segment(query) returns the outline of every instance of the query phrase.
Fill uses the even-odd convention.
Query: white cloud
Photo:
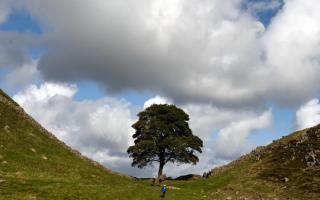
[[[181,0],[141,0],[133,2],[122,0],[99,1],[37,1],[27,1],[27,9],[52,31],[44,33],[47,39],[45,44],[46,50],[39,63],[39,69],[46,79],[63,81],[76,80],[93,80],[98,82],[110,91],[117,92],[128,89],[139,90],[151,90],[169,97],[176,102],[201,102],[221,104],[230,106],[261,102],[256,100],[266,91],[265,77],[260,60],[261,49],[259,38],[264,31],[263,25],[248,14],[240,12],[241,1],[206,0],[201,2],[194,0],[189,1]],[[83,16],[84,7],[87,14]]]
[[[215,153],[216,157],[221,158],[225,158],[234,159],[242,154],[246,153],[254,147],[248,144],[246,140],[253,130],[270,128],[272,124],[272,113],[271,109],[264,112],[262,115],[248,118],[233,122],[232,122],[227,126],[219,131],[217,140],[214,141],[214,145]]]
[[[4,22],[5,22],[7,17],[10,12],[10,0],[4,0],[0,1],[0,24]]]
[[[167,96],[176,103],[199,103],[212,104],[222,107],[252,107],[262,106],[269,102],[296,106],[311,98],[319,88],[319,71],[320,46],[319,27],[317,23],[320,19],[319,11],[320,5],[317,0],[304,1],[300,0],[284,1],[284,6],[272,21],[266,30],[260,21],[250,15],[252,10],[277,9],[281,4],[279,0],[250,3],[246,1],[205,0],[200,2],[195,0],[141,0],[133,2],[124,0],[62,1],[27,0],[23,6],[46,28],[38,42],[46,49],[39,63],[39,70],[46,80],[71,81],[88,80],[97,82],[113,93],[128,90],[145,90]],[[19,46],[6,46],[1,61],[7,64],[13,60],[19,64],[25,60],[23,52],[17,50]],[[249,8],[246,12],[241,7],[247,3]],[[9,39],[4,35],[3,45]],[[24,39],[19,41],[25,49]],[[87,14],[83,15],[84,8]]]
[[[75,101],[73,98],[77,91],[77,86],[68,84],[45,83],[38,87],[33,84],[13,97],[22,107],[45,127],[57,136],[61,140],[72,147],[80,151],[81,153],[99,161],[115,170],[123,169],[125,172],[133,174],[135,170],[130,167],[130,161],[126,153],[126,149],[132,144],[132,138],[133,130],[131,127],[134,119],[131,118],[131,113],[130,104],[122,100],[118,100],[113,98],[104,98],[93,101],[88,100],[84,101]]]
[[[320,104],[318,99],[313,99],[308,102],[300,107],[297,111],[296,114],[296,118],[297,128],[300,129],[308,128],[316,125],[320,123]]]
[[[23,88],[28,85],[36,81],[37,80],[39,80],[39,72],[37,69],[38,60],[33,60],[29,62],[24,64],[20,67],[14,70],[10,73],[5,76],[5,84],[9,87]]]
[[[73,84],[71,85],[65,84],[45,83],[38,87],[35,85],[30,85],[29,87],[15,95],[14,98],[17,102],[24,106],[28,107],[27,103],[38,102],[43,103],[47,103],[47,101],[56,96],[59,96],[64,97],[69,99],[72,98],[77,91],[78,90],[77,86]]]
[[[217,127],[212,126],[212,130],[205,135],[199,135],[202,139],[204,143],[203,153],[198,155],[200,162],[196,165],[191,165],[183,164],[175,168],[173,164],[169,164],[165,167],[165,171],[167,171],[170,176],[175,176],[183,174],[189,174],[191,173],[200,174],[213,168],[227,164],[227,163],[252,150],[256,145],[248,142],[248,137],[252,134],[254,130],[263,130],[271,127],[272,123],[272,110],[270,109],[258,115],[251,113],[246,114],[242,113],[236,116],[236,112],[226,121],[220,124],[218,122],[225,117],[223,111],[220,113],[215,111],[215,116],[218,120],[213,118],[212,116],[211,121]],[[213,139],[211,134],[214,129],[218,129],[219,131],[216,139]],[[203,112],[209,108],[207,107],[203,107]],[[194,116],[189,112],[191,120]],[[210,120],[207,120],[208,124]]]
[[[7,8],[1,5],[0,6],[0,24],[4,22],[6,19],[8,12]]]
[[[32,65],[32,59],[29,57],[27,49],[33,46],[33,48],[37,42],[38,45],[39,41],[36,42],[34,37],[29,33],[20,33],[13,30],[8,31],[0,29],[0,69],[4,67],[19,67],[28,65]],[[9,15],[14,11],[21,10],[25,9],[24,5],[24,1],[16,0],[0,0],[0,25],[7,22]]]
[[[190,126],[196,135],[206,138],[215,131],[216,131],[228,125],[230,122],[239,120],[245,118],[251,117],[255,117],[254,113],[246,110],[236,110],[232,109],[220,108],[214,106],[210,104],[198,104],[190,103],[188,104],[178,104],[177,106],[181,108],[189,115],[190,119]],[[172,102],[169,98],[157,95],[157,96],[151,98],[145,101],[143,107],[144,109],[154,104],[172,104]]]
[[[153,104],[170,104],[171,101],[164,97],[159,96],[155,96],[155,97],[148,99],[144,104],[143,108],[146,108],[152,105]]]
[[[238,110],[222,108],[215,107],[209,104],[186,104],[181,107],[189,114],[190,118],[190,125],[195,134],[205,137],[209,137],[213,132],[225,127],[231,122],[240,120],[244,118],[254,117],[254,113],[246,110]]]
[[[274,96],[277,101],[287,105],[291,103],[298,105],[313,97],[314,93],[319,90],[320,80],[319,82],[320,70],[320,26],[318,25],[320,20],[320,12],[319,14],[320,5],[319,1],[315,0],[306,1],[300,0],[292,0],[290,1],[285,1],[285,5],[279,14],[273,19],[272,23],[264,36],[263,35],[262,42],[264,43],[266,56],[266,65],[269,71],[269,81],[272,81],[270,91]]]

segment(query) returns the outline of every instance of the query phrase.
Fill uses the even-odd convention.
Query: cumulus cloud
[[[75,101],[73,98],[78,89],[76,85],[64,84],[45,83],[39,86],[32,85],[21,91],[13,97],[22,107],[49,130],[53,133],[61,140],[72,147],[78,150],[84,154],[101,162],[115,170],[119,170],[119,165],[126,164],[125,167],[121,166],[125,172],[134,173],[134,169],[130,168],[130,161],[125,151],[132,142],[132,133],[131,125],[134,119],[131,118],[130,104],[124,101],[106,97],[95,101]]]
[[[252,10],[275,9],[282,5],[282,1],[240,1],[206,0],[201,2],[194,0],[141,0],[133,2],[124,0],[95,1],[55,1],[26,0],[24,6],[45,28],[41,42],[45,51],[39,62],[39,70],[46,80],[67,81],[91,80],[103,85],[109,92],[118,92],[128,90],[149,91],[169,97],[176,103],[207,103],[227,107],[245,107],[262,106],[267,102],[273,101],[277,103],[296,106],[311,98],[318,89],[319,61],[319,29],[317,25],[319,18],[319,3],[315,0],[306,1],[298,0],[284,1],[281,9],[267,29],[252,14]],[[11,56],[16,61],[23,61],[24,53],[20,52],[17,57]],[[11,54],[6,51],[5,58],[9,58]],[[11,63],[6,59],[1,59],[1,62]],[[241,9],[245,3],[248,9]],[[15,47],[14,51],[23,50]],[[86,15],[82,14],[86,9]]]
[[[253,148],[253,146],[247,143],[246,139],[250,135],[253,130],[270,128],[272,124],[272,110],[267,110],[262,115],[237,121],[231,123],[227,126],[219,131],[217,140],[214,141],[215,154],[217,158],[233,159],[247,152]]]
[[[205,137],[207,137],[215,131],[225,127],[231,122],[240,120],[244,118],[253,117],[255,116],[254,112],[246,110],[222,108],[216,107],[210,104],[186,104],[181,107],[190,115],[190,125],[196,134]]]
[[[24,64],[20,67],[14,70],[10,73],[5,76],[4,79],[5,84],[8,85],[9,88],[15,87],[16,88],[24,88],[24,87],[33,83],[38,80],[39,80],[40,75],[38,70],[37,69],[38,60],[33,60],[29,62]]]
[[[6,1],[1,1],[0,4],[0,24],[4,22],[5,21],[7,16],[9,12],[8,5],[4,2]]]
[[[171,101],[164,97],[159,96],[155,96],[155,97],[149,99],[145,102],[143,107],[146,108],[152,105],[153,104],[170,104],[171,102]]]
[[[235,118],[239,119],[234,121],[230,117],[230,121],[224,123],[223,128],[219,128],[219,125],[215,122],[219,121],[219,117],[224,118],[224,113],[215,112],[215,115],[218,120],[212,118],[212,123],[218,125],[210,131],[205,134],[199,135],[197,133],[193,133],[201,137],[204,143],[203,153],[198,155],[200,161],[196,166],[183,164],[178,167],[174,167],[174,165],[170,164],[165,167],[165,171],[170,171],[169,175],[176,176],[180,174],[188,174],[192,173],[201,174],[204,172],[219,166],[224,165],[231,161],[248,152],[253,149],[256,145],[248,142],[248,137],[256,130],[266,129],[272,127],[272,110],[270,109],[260,114],[247,113],[247,115],[241,114]],[[216,138],[213,139],[214,134],[211,132],[215,129],[219,130]],[[190,112],[190,119],[192,120],[194,116]],[[209,108],[204,106],[203,111],[207,110]],[[236,113],[232,114],[236,116]]]
[[[244,109],[232,109],[216,107],[211,104],[200,104],[189,103],[185,104],[178,104],[178,106],[182,108],[190,117],[190,126],[195,133],[200,136],[206,138],[215,131],[216,131],[225,127],[231,122],[240,120],[246,118],[256,118],[255,112]],[[157,95],[157,96],[151,98],[145,101],[143,107],[146,108],[153,104],[170,104],[173,102],[169,98]]]
[[[141,90],[151,90],[169,97],[178,102],[203,101],[219,104],[232,105],[254,103],[265,91],[264,81],[265,77],[260,64],[260,45],[258,41],[264,30],[263,25],[248,14],[241,12],[240,7],[241,1],[234,1],[226,2],[221,0],[207,1],[156,0],[152,1],[141,0],[133,2],[121,0],[113,1],[28,1],[26,8],[45,25],[50,26],[45,34],[48,38],[45,43],[46,51],[39,61],[39,69],[46,79],[58,81],[83,80],[94,80],[105,86],[110,92],[116,92],[128,89]],[[86,15],[82,12],[85,7]]]
[[[296,114],[296,118],[297,128],[300,129],[308,128],[316,125],[320,123],[320,104],[318,99],[313,99],[308,102],[300,107],[297,111]]]
[[[12,8],[18,5],[18,1],[16,0],[1,0],[0,3],[0,24],[1,24],[6,21],[7,18],[10,13]]]
[[[319,2],[315,0],[311,1],[295,0],[290,1],[286,1],[282,10],[274,19],[268,30],[262,39],[265,47],[266,57],[266,64],[269,68],[271,80],[273,81],[271,93],[273,94],[276,101],[288,106],[293,104],[297,105],[301,104],[314,96],[315,92],[319,90],[320,60],[320,27],[317,25],[320,20],[320,14],[318,11],[320,8]]]
[[[251,10],[260,10],[267,5],[268,9],[276,9],[282,3],[278,1],[250,3],[246,12],[241,9],[243,2],[239,0],[226,2],[221,0],[208,1],[158,0],[149,1],[143,0],[133,2],[121,0],[113,1],[78,1],[27,1],[27,9],[52,31],[46,32],[46,51],[39,61],[39,69],[46,79],[58,81],[83,80],[95,80],[113,93],[128,89],[139,90],[151,90],[169,97],[176,102],[202,102],[231,107],[263,105],[265,102],[272,101],[297,105],[309,98],[318,87],[317,74],[312,72],[319,68],[318,31],[316,24],[319,19],[318,9],[320,5],[315,1],[304,2],[300,0],[286,1],[282,10],[273,20],[271,26],[267,29],[254,17],[250,15]],[[302,66],[306,69],[299,73]],[[301,89],[304,84],[308,89]],[[87,14],[83,16],[84,7]],[[285,90],[287,95],[282,95]]]
[[[19,67],[24,66],[33,61],[28,57],[28,48],[33,47],[40,43],[42,42],[35,40],[40,40],[39,38],[35,38],[32,34],[28,33],[21,33],[13,31],[8,31],[2,30],[2,26],[0,29],[0,69],[6,67]],[[0,26],[7,21],[8,17],[13,10],[24,9],[25,7],[23,1],[15,0],[0,0]]]
[[[32,62],[32,60],[29,56],[27,51],[29,47],[34,47],[37,42],[35,41],[35,37],[30,34],[25,34],[7,31],[4,31],[0,30],[0,68],[2,68],[9,67],[14,69],[19,67],[24,66],[31,62]]]

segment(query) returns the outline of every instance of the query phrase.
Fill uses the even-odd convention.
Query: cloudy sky
[[[16,100],[23,108],[60,139],[89,157],[114,170],[136,176],[151,176],[157,171],[153,166],[143,170],[132,168],[126,150],[132,143],[133,125],[137,113],[153,103],[173,103],[184,109],[190,116],[190,125],[194,133],[203,139],[205,145],[197,166],[183,165],[176,167],[167,166],[165,170],[168,175],[175,176],[188,173],[202,173],[212,168],[226,163],[248,152],[257,146],[266,144],[292,131],[304,128],[320,123],[320,1],[313,0],[148,0],[0,0],[0,87]]]

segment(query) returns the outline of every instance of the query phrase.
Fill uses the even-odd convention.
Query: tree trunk
[[[163,163],[165,162],[160,161],[159,165],[158,178],[158,179],[162,178],[163,172],[163,168],[165,164]]]

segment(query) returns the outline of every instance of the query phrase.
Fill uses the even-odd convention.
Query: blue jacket
[[[167,188],[164,186],[162,186],[161,191],[163,193],[167,192]]]

